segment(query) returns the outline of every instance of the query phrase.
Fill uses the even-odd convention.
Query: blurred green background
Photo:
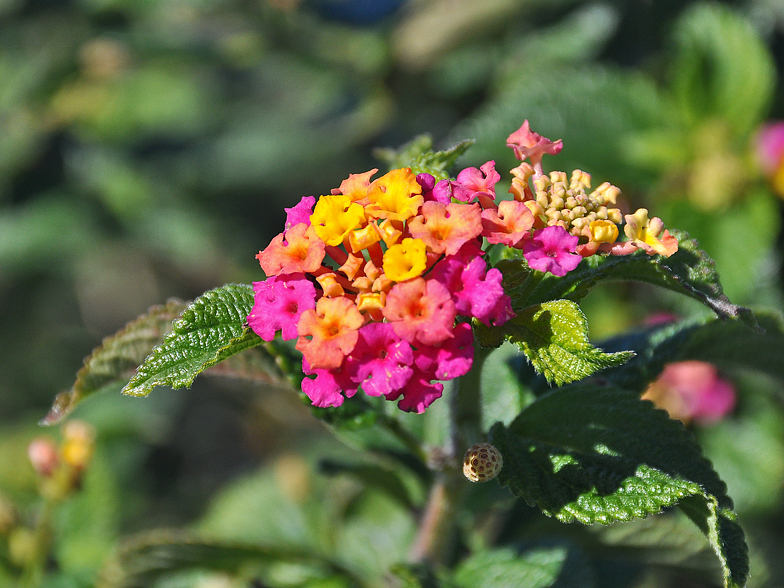
[[[674,1],[469,0],[0,0],[0,455],[0,495],[21,505],[35,502],[35,482],[25,454],[28,441],[43,432],[37,425],[55,394],[70,387],[84,357],[102,340],[152,305],[173,297],[189,299],[225,282],[250,282],[263,277],[253,256],[284,226],[284,210],[305,195],[323,195],[349,175],[380,166],[373,149],[397,146],[425,132],[439,149],[469,137],[478,141],[459,163],[464,167],[495,159],[502,174],[516,163],[504,139],[527,118],[534,130],[566,145],[558,158],[545,159],[545,169],[585,169],[596,185],[608,180],[623,189],[625,210],[646,206],[670,226],[688,230],[716,260],[727,293],[736,304],[782,308],[782,201],[770,189],[753,151],[755,134],[766,121],[784,117],[784,92],[777,80],[784,65],[784,0],[760,0],[714,3]],[[97,427],[99,448],[83,494],[63,513],[61,553],[72,586],[89,581],[122,535],[149,528],[185,525],[197,520],[222,489],[265,464],[306,472],[315,438],[325,443],[323,430],[292,393],[205,378],[188,391],[159,390],[143,401],[111,394],[93,398],[75,413]],[[738,381],[739,411],[730,421],[698,433],[737,502],[761,561],[758,585],[784,586],[781,562],[764,556],[783,549],[784,422],[781,391],[774,383]],[[689,316],[696,309],[646,286],[621,284],[597,289],[584,303],[596,341],[633,327],[659,311]]]

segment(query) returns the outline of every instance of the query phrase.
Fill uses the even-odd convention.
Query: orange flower
[[[364,324],[364,319],[352,300],[340,296],[340,298],[320,298],[315,309],[306,310],[300,318],[298,325],[298,338],[296,347],[303,355],[312,369],[338,369],[343,362],[344,357],[353,350],[358,338],[358,329]]]

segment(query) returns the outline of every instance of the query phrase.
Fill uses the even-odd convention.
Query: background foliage
[[[766,119],[784,118],[784,95],[776,79],[784,64],[784,4],[776,0],[733,2],[584,2],[576,0],[432,0],[388,1],[206,0],[0,0],[0,328],[5,340],[0,358],[0,499],[33,509],[37,488],[24,454],[56,392],[69,389],[82,360],[100,341],[149,308],[172,297],[187,300],[226,282],[247,283],[262,277],[252,256],[283,228],[284,214],[303,195],[325,193],[349,174],[379,166],[371,153],[429,132],[437,148],[471,137],[478,141],[458,162],[466,167],[495,157],[499,170],[514,166],[512,152],[502,155],[504,138],[527,117],[542,135],[565,140],[559,168],[578,167],[622,187],[629,207],[650,206],[670,226],[687,230],[716,261],[725,291],[739,305],[782,308],[782,202],[770,191],[753,154],[753,134]],[[119,385],[75,411],[97,428],[98,448],[82,490],[56,516],[58,570],[51,585],[91,585],[101,569],[108,585],[149,585],[162,535],[140,536],[117,552],[122,536],[175,527],[228,541],[283,545],[281,554],[236,552],[221,567],[249,578],[268,558],[289,558],[264,576],[273,585],[317,585],[330,570],[351,575],[328,557],[317,567],[298,565],[302,553],[349,553],[350,568],[372,576],[403,560],[414,530],[406,510],[423,504],[421,472],[375,487],[368,480],[386,480],[374,464],[344,462],[351,457],[279,382],[255,385],[205,377],[183,392],[159,389],[144,400],[119,396]],[[513,507],[517,523],[496,530],[516,540],[517,550],[488,550],[463,562],[450,580],[457,586],[475,586],[477,575],[496,568],[499,587],[510,562],[525,561],[531,585],[639,586],[702,585],[710,547],[677,517],[662,517],[606,528],[562,527],[521,503]],[[739,406],[731,418],[713,427],[691,427],[732,495],[752,547],[752,586],[782,586],[784,439],[781,384],[773,379],[733,368],[725,368],[739,391]],[[594,342],[616,336],[661,311],[686,317],[704,311],[651,286],[620,284],[595,288],[583,301]],[[514,352],[503,347],[490,374],[498,397],[488,399],[487,419],[506,424],[543,384],[517,373]],[[209,548],[180,530],[178,559],[206,558]],[[427,585],[414,569],[400,569],[396,581],[405,586]],[[342,433],[353,444],[386,446],[366,432]],[[421,418],[424,435],[437,435],[439,412]],[[484,494],[510,496],[498,487],[473,489],[480,505]],[[167,585],[192,585],[197,579],[189,570]],[[534,537],[553,537],[550,547],[531,546]],[[770,364],[784,351],[762,347]],[[733,354],[714,348],[715,356],[729,362]],[[480,544],[488,539],[479,532],[468,539]]]

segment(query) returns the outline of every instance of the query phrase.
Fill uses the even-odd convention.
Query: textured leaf
[[[167,334],[161,344],[155,347],[123,390],[124,395],[147,396],[155,386],[164,385],[176,389],[190,386],[197,375],[213,365],[241,351],[261,345],[263,341],[254,333],[245,327],[245,320],[253,305],[254,294],[251,286],[230,284],[207,292],[192,302],[172,326],[172,331]]]
[[[355,585],[362,585],[345,569],[336,563],[318,556],[310,551],[276,546],[265,546],[208,540],[191,533],[181,532],[157,531],[141,535],[125,543],[115,558],[105,567],[97,584],[98,588],[146,588],[167,575],[181,570],[198,569],[237,573],[249,565],[268,564],[277,562],[298,563],[315,566],[327,574],[341,576]]]
[[[432,151],[432,139],[426,135],[421,135],[397,150],[389,149],[382,149],[375,152],[376,156],[387,163],[391,169],[405,167],[410,167],[415,174],[428,173],[434,176],[437,181],[448,178],[448,170],[456,163],[457,159],[469,149],[475,141],[469,140],[463,140],[446,150],[436,152]]]
[[[549,392],[523,410],[507,429],[499,423],[491,431],[492,441],[504,456],[504,467],[498,480],[516,495],[564,522],[577,520],[586,524],[625,521],[661,512],[663,508],[679,504],[709,539],[723,567],[727,586],[744,586],[748,572],[747,548],[724,484],[704,457],[692,436],[679,421],[670,420],[666,413],[639,399],[638,393],[611,386],[576,384]]]
[[[507,260],[499,263],[498,267],[504,275],[505,284],[509,281],[514,306],[534,304],[560,298],[578,301],[588,294],[592,288],[602,281],[614,281],[621,280],[646,282],[696,299],[710,308],[722,319],[740,319],[749,324],[756,327],[751,311],[731,303],[724,294],[714,262],[685,232],[672,230],[679,242],[679,250],[672,257],[664,258],[658,255],[650,256],[641,250],[629,256],[607,256],[597,255],[584,259],[576,269],[559,278],[550,274],[530,273],[524,260]]]
[[[459,588],[473,588],[479,586],[483,588],[506,588],[514,586],[524,586],[528,588],[589,588],[595,585],[594,574],[581,554],[565,546],[533,548],[520,553],[511,548],[499,549],[477,553],[466,560],[457,569],[453,578],[455,586]]]
[[[587,334],[588,328],[586,319],[576,303],[566,300],[557,300],[532,306],[523,310],[513,319],[506,323],[504,327],[511,341],[519,345],[537,371],[545,376],[547,380],[558,385],[579,380],[605,368],[620,365],[633,356],[631,352],[605,353],[595,347],[589,342]]]
[[[148,312],[127,324],[122,330],[107,338],[86,358],[71,390],[58,394],[49,413],[39,422],[44,425],[51,425],[59,422],[83,399],[108,387],[126,382],[133,374],[136,368],[171,328],[171,322],[187,307],[183,301],[171,300],[164,305],[152,307]]]

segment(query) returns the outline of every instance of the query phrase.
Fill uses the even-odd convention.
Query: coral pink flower
[[[686,422],[694,420],[702,424],[708,424],[718,422],[733,410],[736,400],[734,388],[731,383],[718,376],[716,368],[712,364],[700,361],[683,361],[668,364],[658,379],[651,385],[642,398],[650,400],[660,408],[667,410],[671,417]]]
[[[462,204],[446,204],[430,201],[423,204],[420,215],[411,220],[408,226],[410,233],[414,238],[422,240],[432,252],[439,254],[454,255],[464,244],[480,235],[482,228],[481,211],[477,204],[470,205]]]
[[[302,313],[306,310],[315,308],[316,291],[314,285],[301,273],[269,277],[266,281],[252,283],[255,295],[253,308],[247,318],[248,326],[265,341],[271,341],[275,338],[277,331],[281,331],[283,341],[297,338],[297,324]]]
[[[482,211],[483,236],[487,238],[489,243],[495,244],[500,243],[514,248],[524,237],[528,236],[530,230],[534,224],[534,218],[529,208],[520,201],[500,201],[497,210],[489,208]]]
[[[295,347],[302,352],[309,365],[315,369],[335,369],[340,367],[346,355],[352,352],[358,339],[358,330],[364,322],[364,318],[352,300],[345,298],[320,298],[317,303],[315,309],[310,309],[303,312],[298,323],[298,339]]]
[[[279,274],[302,273],[314,272],[320,267],[325,255],[325,244],[316,235],[312,227],[300,222],[287,231],[276,236],[265,250],[260,252],[256,257],[267,276],[274,276]]]
[[[539,271],[548,272],[560,277],[576,268],[582,259],[581,255],[574,253],[580,238],[570,235],[562,226],[552,225],[535,232],[533,238],[523,242],[523,248],[524,256],[530,267]]]
[[[438,281],[418,278],[396,284],[388,293],[382,315],[391,323],[395,333],[403,339],[414,345],[420,344],[435,345],[453,336],[452,328],[456,315],[455,305],[448,289]]]
[[[517,159],[522,161],[529,157],[532,165],[538,174],[542,173],[541,161],[544,154],[556,155],[562,150],[563,144],[560,139],[554,142],[530,130],[529,122],[526,119],[521,127],[507,138],[507,146],[513,149]]]
[[[371,323],[359,329],[359,339],[355,348],[347,360],[346,366],[352,380],[361,386],[366,394],[374,396],[387,395],[403,388],[411,377],[414,354],[410,344],[397,336],[389,323]]]
[[[370,177],[379,170],[375,168],[369,171],[359,174],[350,174],[348,179],[344,180],[338,189],[333,189],[331,194],[336,195],[341,194],[349,197],[352,202],[359,201],[365,199],[370,185]]]

